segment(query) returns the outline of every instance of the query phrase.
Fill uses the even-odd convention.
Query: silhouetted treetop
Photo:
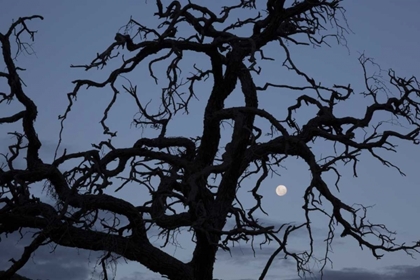
[[[254,0],[229,1],[219,10],[185,1],[157,2],[155,15],[159,22],[154,28],[132,18],[114,37],[109,46],[93,55],[90,63],[71,66],[89,71],[110,69],[110,74],[102,81],[80,79],[73,81],[74,89],[67,94],[68,104],[60,118],[61,130],[55,157],[50,162],[39,156],[42,143],[36,129],[38,106],[26,91],[16,57],[23,52],[30,51],[28,39],[34,41],[36,33],[31,27],[31,21],[44,19],[40,16],[21,17],[0,35],[3,61],[6,67],[0,73],[0,80],[8,84],[9,92],[0,92],[0,106],[19,104],[21,109],[10,115],[0,117],[1,127],[10,127],[15,143],[9,146],[0,170],[0,234],[8,234],[27,229],[35,231],[32,243],[25,248],[20,259],[11,261],[11,265],[0,278],[7,279],[20,270],[39,247],[51,243],[63,246],[103,252],[102,265],[104,279],[108,279],[107,265],[121,257],[136,262],[172,280],[212,280],[217,250],[227,250],[239,242],[275,243],[277,248],[261,272],[260,280],[264,278],[277,255],[294,260],[300,276],[310,272],[309,261],[318,261],[322,270],[329,260],[330,247],[336,235],[357,241],[361,248],[368,248],[374,257],[379,258],[386,252],[404,251],[410,254],[418,252],[419,242],[397,244],[393,232],[384,225],[372,223],[367,219],[367,207],[346,202],[335,194],[334,188],[339,188],[340,166],[350,164],[356,177],[357,165],[362,155],[369,155],[385,165],[401,170],[386,158],[387,153],[396,151],[396,140],[418,145],[420,128],[420,85],[415,77],[403,78],[390,69],[386,82],[367,70],[376,65],[365,55],[359,57],[365,90],[359,94],[351,85],[320,83],[294,63],[292,52],[294,46],[301,45],[322,47],[335,42],[346,46],[345,35],[348,29],[342,1],[332,0],[268,1],[264,5]],[[279,226],[265,225],[256,217],[264,212],[261,190],[267,177],[277,174],[278,169],[288,157],[297,157],[306,163],[311,176],[303,196],[303,222],[290,222]],[[76,100],[84,88],[112,89],[111,100],[105,109],[100,122],[104,135],[102,141],[85,150],[71,152],[60,148],[66,123],[77,110]],[[132,121],[138,127],[155,133],[156,137],[139,137],[126,147],[116,145],[117,132],[108,124],[109,112],[117,107],[122,95],[131,97],[137,111]],[[168,127],[180,113],[188,114],[195,98],[206,96],[195,88],[201,83],[208,83],[208,96],[195,102],[205,103],[202,113],[202,129],[193,137],[168,133]],[[179,260],[152,243],[148,233],[157,227],[165,245],[173,243],[178,232],[184,230],[191,232],[194,249],[189,262]],[[290,91],[296,94],[296,102],[288,107],[285,119],[279,119],[276,113],[259,106],[259,95],[268,90],[281,92]],[[303,85],[293,85],[279,75],[277,83],[267,82],[259,86],[254,80],[264,78],[264,61],[281,60],[284,67],[303,79]],[[143,67],[148,70],[152,81],[162,88],[153,99],[160,106],[150,106],[142,97],[142,80],[129,80],[124,76]],[[316,214],[324,215],[329,220],[325,254],[315,259],[312,217]],[[361,116],[338,116],[336,107],[361,93],[369,103]],[[124,188],[128,184],[147,190],[148,197],[139,194],[135,204],[124,199],[112,190]],[[288,238],[299,230],[307,232],[307,251],[296,251],[288,245]],[[34,195],[31,186],[43,182],[55,203],[49,203]],[[201,53],[209,63],[209,69],[200,69],[194,62],[185,59],[186,53]],[[403,122],[405,131],[375,119],[382,112]],[[312,149],[321,140],[334,147],[334,154],[318,156]],[[236,194],[245,189],[250,190],[254,203],[249,209],[245,207]],[[308,109],[318,111],[304,124],[298,124],[295,112]],[[226,100],[237,90],[241,98],[235,106],[227,106]],[[328,172],[337,176],[336,186],[326,184],[325,177]],[[278,57],[267,57],[263,54],[270,42]],[[155,64],[165,64],[166,73],[154,73]],[[181,63],[189,63],[195,72],[182,72]],[[25,168],[18,168],[15,162],[19,159],[25,161]],[[243,17],[233,19],[230,14],[239,12]],[[246,178],[253,186],[249,189],[243,185]],[[227,122],[232,129],[222,129]],[[163,74],[167,80],[157,79]]]

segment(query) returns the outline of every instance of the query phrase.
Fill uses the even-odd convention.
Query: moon
[[[282,185],[278,185],[280,186],[277,186],[276,190],[276,194],[279,196],[283,196],[287,193],[287,189],[286,186]]]

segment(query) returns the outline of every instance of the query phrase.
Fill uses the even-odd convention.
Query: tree
[[[39,15],[18,18],[0,38],[6,70],[0,73],[0,78],[7,81],[10,93],[0,93],[0,104],[5,105],[15,100],[23,106],[22,110],[0,119],[0,124],[13,123],[21,125],[21,131],[10,133],[17,139],[5,157],[6,163],[0,170],[1,197],[0,233],[13,233],[25,228],[37,229],[32,242],[18,260],[12,260],[12,265],[0,278],[7,279],[20,270],[39,247],[52,242],[58,245],[103,252],[104,279],[108,279],[105,264],[117,256],[138,262],[151,270],[171,279],[212,279],[216,253],[219,249],[228,250],[231,244],[259,237],[278,244],[278,248],[269,259],[259,279],[264,278],[277,255],[282,254],[296,261],[298,272],[304,274],[310,271],[307,265],[313,256],[311,215],[321,213],[330,219],[326,253],[320,261],[323,268],[328,261],[329,247],[336,236],[336,228],[340,230],[340,236],[356,240],[362,248],[368,248],[377,259],[384,252],[406,251],[409,255],[419,251],[420,242],[396,244],[393,233],[385,225],[369,223],[366,206],[343,203],[324,180],[325,174],[331,172],[337,176],[337,189],[340,176],[337,164],[352,164],[355,176],[357,164],[362,154],[369,154],[385,165],[401,170],[383,156],[384,152],[396,150],[395,141],[399,140],[419,144],[420,121],[419,84],[415,77],[408,79],[397,76],[392,70],[388,72],[389,82],[396,90],[397,95],[387,96],[387,86],[377,76],[369,74],[368,67],[374,62],[362,55],[359,60],[364,74],[366,89],[362,94],[371,101],[361,118],[351,116],[339,117],[334,109],[356,93],[350,85],[322,85],[295,65],[289,50],[291,45],[326,45],[331,38],[343,43],[345,28],[337,19],[345,16],[339,0],[310,0],[296,1],[289,7],[282,1],[268,0],[265,7],[256,7],[256,0],[240,0],[237,5],[223,7],[220,16],[203,6],[173,1],[166,7],[158,0],[156,16],[162,21],[158,28],[149,28],[131,18],[123,34],[117,33],[113,43],[87,65],[72,65],[89,71],[106,67],[123,53],[122,61],[103,82],[82,79],[74,81],[74,90],[68,94],[69,105],[60,119],[63,129],[81,87],[111,88],[115,96],[105,111],[101,124],[107,139],[96,144],[89,150],[57,155],[52,162],[46,162],[38,155],[41,144],[36,131],[37,106],[25,92],[19,73],[23,69],[16,65],[15,57],[29,48],[23,36],[33,39],[36,33],[30,27],[31,20],[44,19]],[[288,157],[299,157],[307,163],[312,179],[304,194],[304,222],[299,224],[285,224],[279,228],[262,225],[255,215],[262,210],[262,198],[258,192],[264,181]],[[139,112],[133,120],[136,126],[155,130],[157,137],[136,139],[131,147],[115,147],[112,141],[118,135],[107,126],[108,111],[114,106],[121,89],[134,100]],[[197,84],[208,79],[212,86],[203,114],[203,133],[193,138],[167,134],[168,125],[181,113],[188,112]],[[168,62],[166,74],[168,84],[162,88],[159,107],[154,111],[141,101],[136,86],[123,77],[141,65],[147,64],[152,79],[159,83],[153,68],[159,62]],[[264,56],[264,48],[273,41],[278,44],[278,52],[285,56],[284,66],[306,80],[305,86],[267,83],[259,87],[254,81],[263,70],[258,66],[265,60],[274,60]],[[175,232],[183,228],[194,232],[195,248],[190,262],[184,263],[152,245],[147,234],[152,226],[161,229],[160,234],[170,240]],[[271,113],[258,106],[258,93],[270,87],[303,92],[288,109],[287,118],[279,120]],[[150,190],[150,198],[135,205],[106,191],[117,182],[121,188],[128,184],[137,184]],[[184,53],[198,53],[208,58],[211,67],[205,70],[195,67],[196,73],[185,76],[181,71]],[[252,177],[256,183],[252,190],[255,206],[245,210],[236,196],[242,181]],[[306,252],[297,254],[287,247],[288,238],[301,228],[306,230],[310,241]],[[43,181],[57,203],[52,205],[31,194],[30,186]],[[375,123],[375,115],[386,113],[403,121],[409,131],[405,133],[382,122]],[[326,140],[336,148],[336,153],[320,158],[310,149],[319,139]],[[295,113],[305,105],[314,108],[319,112],[302,126],[295,118]],[[245,105],[225,108],[226,99],[239,89]],[[243,18],[231,23],[231,13],[255,8],[259,13],[254,17]],[[181,35],[184,22],[194,29],[193,34]],[[24,156],[26,168],[17,168],[15,162]],[[111,222],[100,217],[105,212],[114,214]],[[331,23],[336,29],[336,33],[323,34]],[[236,34],[240,29],[250,31],[248,38]],[[224,123],[232,124],[231,134],[221,128]],[[236,222],[232,228],[225,228],[228,218]],[[64,170],[63,165],[77,162],[70,170]],[[223,149],[222,137],[230,138]],[[267,123],[268,127],[258,125],[257,119]],[[14,39],[17,50],[12,49]],[[121,79],[126,83],[119,87]],[[332,211],[323,209],[327,205]]]

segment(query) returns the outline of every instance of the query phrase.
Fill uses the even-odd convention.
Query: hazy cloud
[[[92,267],[96,262],[100,253],[63,247],[59,246],[55,248],[51,245],[47,245],[39,248],[23,268],[17,274],[33,279],[50,280],[60,279],[61,280],[74,280],[91,279],[93,271]],[[13,258],[18,261],[25,247],[29,244],[32,238],[29,232],[20,240],[19,234],[10,234],[7,238],[1,234],[0,251],[0,270],[5,270],[9,268],[11,264],[9,260]]]
[[[255,255],[249,244],[247,247],[236,246],[231,248],[230,253],[225,251],[218,251],[217,258],[220,262],[220,260],[228,262],[239,265],[250,265],[260,268],[264,267],[268,260],[272,254],[277,248],[270,246],[265,246],[261,248],[258,245],[254,247]],[[284,259],[282,254],[279,254],[276,261],[280,263],[282,267],[288,267],[295,266],[295,262],[290,259]]]
[[[382,271],[373,271],[357,268],[346,268],[338,271],[328,270],[324,271],[324,280],[372,280],[418,280],[420,275],[420,266],[403,266],[391,266],[386,268]],[[301,278],[288,279],[291,280],[301,280]],[[307,278],[317,280],[321,278],[313,277],[315,278]]]
[[[347,268],[340,270],[335,271],[333,270],[328,270],[324,271],[324,280],[418,280],[420,273],[420,266],[390,266],[379,272],[377,271],[371,271],[358,268]],[[120,278],[120,280],[157,280],[162,278],[152,276],[151,277],[149,273],[135,272],[133,274],[127,277]],[[253,278],[235,278],[225,277],[218,280],[250,280]],[[306,279],[314,280],[318,280],[321,278],[308,276]],[[277,274],[277,276],[267,276],[266,279],[279,279]],[[288,279],[289,280],[301,280],[306,278],[298,278]]]
[[[121,280],[161,280],[162,278],[163,277],[157,276],[151,276],[152,272],[145,273],[141,272],[135,272],[128,276],[118,279]]]

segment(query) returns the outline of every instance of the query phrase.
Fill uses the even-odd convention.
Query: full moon
[[[282,185],[278,185],[280,186],[277,186],[276,190],[276,194],[279,196],[283,196],[287,193],[287,189],[286,186]]]

